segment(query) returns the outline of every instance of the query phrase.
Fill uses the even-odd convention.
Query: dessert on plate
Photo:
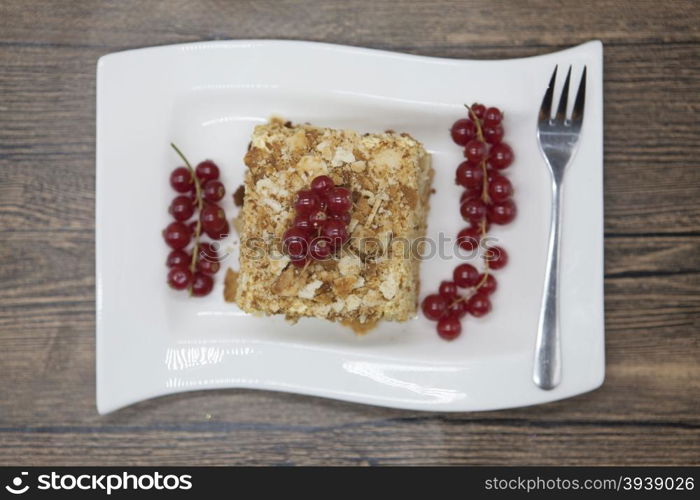
[[[322,128],[306,124],[295,125],[273,117],[267,124],[256,126],[244,161],[248,168],[245,173],[243,205],[238,224],[241,247],[239,273],[236,280],[227,279],[227,292],[244,311],[255,314],[283,314],[291,321],[304,317],[323,318],[345,324],[359,332],[368,330],[379,320],[406,321],[416,314],[419,284],[419,257],[415,248],[425,233],[433,173],[429,156],[421,144],[409,135],[396,133],[360,134],[354,131]],[[325,224],[343,233],[337,240],[327,240],[328,248],[315,246],[314,238],[324,238]],[[307,234],[296,250],[291,250],[290,235],[299,233],[300,226]],[[331,200],[324,188],[347,197],[347,205]],[[301,247],[312,254],[306,257],[297,254]]]

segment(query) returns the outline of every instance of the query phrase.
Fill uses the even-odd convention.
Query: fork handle
[[[558,296],[559,256],[561,237],[561,204],[560,183],[558,179],[552,178],[552,197],[549,238],[545,276],[545,282],[540,313],[536,343],[533,378],[536,385],[545,390],[550,390],[556,387],[561,382],[561,343],[558,307]]]

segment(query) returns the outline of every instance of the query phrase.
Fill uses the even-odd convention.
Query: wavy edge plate
[[[224,388],[250,388],[299,393],[375,405],[416,410],[445,411],[493,410],[555,401],[593,390],[602,384],[604,377],[602,146],[602,42],[593,41],[558,52],[526,58],[488,61],[437,58],[313,42],[266,40],[243,40],[193,43],[138,49],[102,56],[97,65],[96,204],[96,349],[97,409],[104,414],[145,399],[188,390]],[[554,65],[573,61],[588,65],[588,99],[582,141],[575,162],[587,161],[590,192],[586,193],[586,215],[578,214],[580,206],[573,207],[564,217],[581,216],[587,227],[587,262],[575,271],[586,284],[586,303],[577,304],[566,323],[572,331],[564,330],[564,382],[552,392],[536,389],[531,381],[531,356],[503,355],[496,366],[488,360],[475,360],[466,365],[454,362],[419,363],[368,354],[358,357],[324,346],[300,346],[290,342],[270,342],[258,339],[173,344],[158,316],[151,316],[139,289],[129,295],[122,269],[128,269],[130,255],[118,255],[119,235],[128,235],[127,221],[118,216],[116,196],[121,187],[115,169],[130,159],[129,152],[146,150],[153,141],[164,141],[173,101],[209,77],[188,79],[195,72],[215,72],[211,79],[224,89],[228,78],[242,82],[256,71],[270,71],[258,63],[266,57],[278,64],[281,73],[292,60],[304,61],[303,70],[269,77],[301,90],[313,78],[314,84],[332,89],[341,69],[347,70],[346,86],[355,97],[382,98],[422,105],[449,83],[450,75],[483,69],[504,74],[504,87],[525,82],[511,79],[520,72],[539,75],[532,88],[532,107],[536,110]],[[173,363],[181,363],[184,356],[194,356],[203,374],[186,379],[173,377]],[[296,366],[316,366],[310,373],[301,375],[278,368],[292,356]],[[163,162],[162,147],[148,159]],[[426,69],[442,76],[420,77]],[[149,119],[127,121],[140,113]],[[208,363],[217,367],[210,373]]]

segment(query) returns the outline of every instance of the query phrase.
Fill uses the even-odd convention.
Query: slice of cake
[[[415,314],[419,287],[419,257],[417,247],[425,232],[432,176],[430,157],[420,143],[406,133],[359,134],[353,131],[320,128],[309,125],[296,125],[274,118],[268,124],[256,126],[245,162],[247,166],[243,204],[239,225],[241,242],[240,267],[234,301],[245,311],[256,314],[283,314],[290,320],[306,317],[323,318],[344,323],[360,331],[368,329],[379,320],[406,321]],[[320,175],[330,176],[335,184],[351,191],[352,206],[347,227],[350,239],[327,260],[310,259],[305,266],[294,266],[283,250],[282,235],[291,227],[295,212],[294,203],[297,192],[309,188],[311,180]]]

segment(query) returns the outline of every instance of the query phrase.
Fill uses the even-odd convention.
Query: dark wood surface
[[[0,464],[571,464],[700,464],[700,64],[700,4],[694,1],[437,1],[341,2],[279,1],[70,2],[3,0],[0,4]],[[607,374],[605,385],[593,393],[543,406],[487,413],[441,415],[377,408],[288,394],[239,390],[189,393],[147,401],[102,418],[96,414],[94,398],[94,182],[95,64],[98,57],[109,52],[150,45],[228,38],[277,38],[317,40],[428,55],[464,58],[502,58],[541,54],[595,38],[605,43],[605,211]]]

